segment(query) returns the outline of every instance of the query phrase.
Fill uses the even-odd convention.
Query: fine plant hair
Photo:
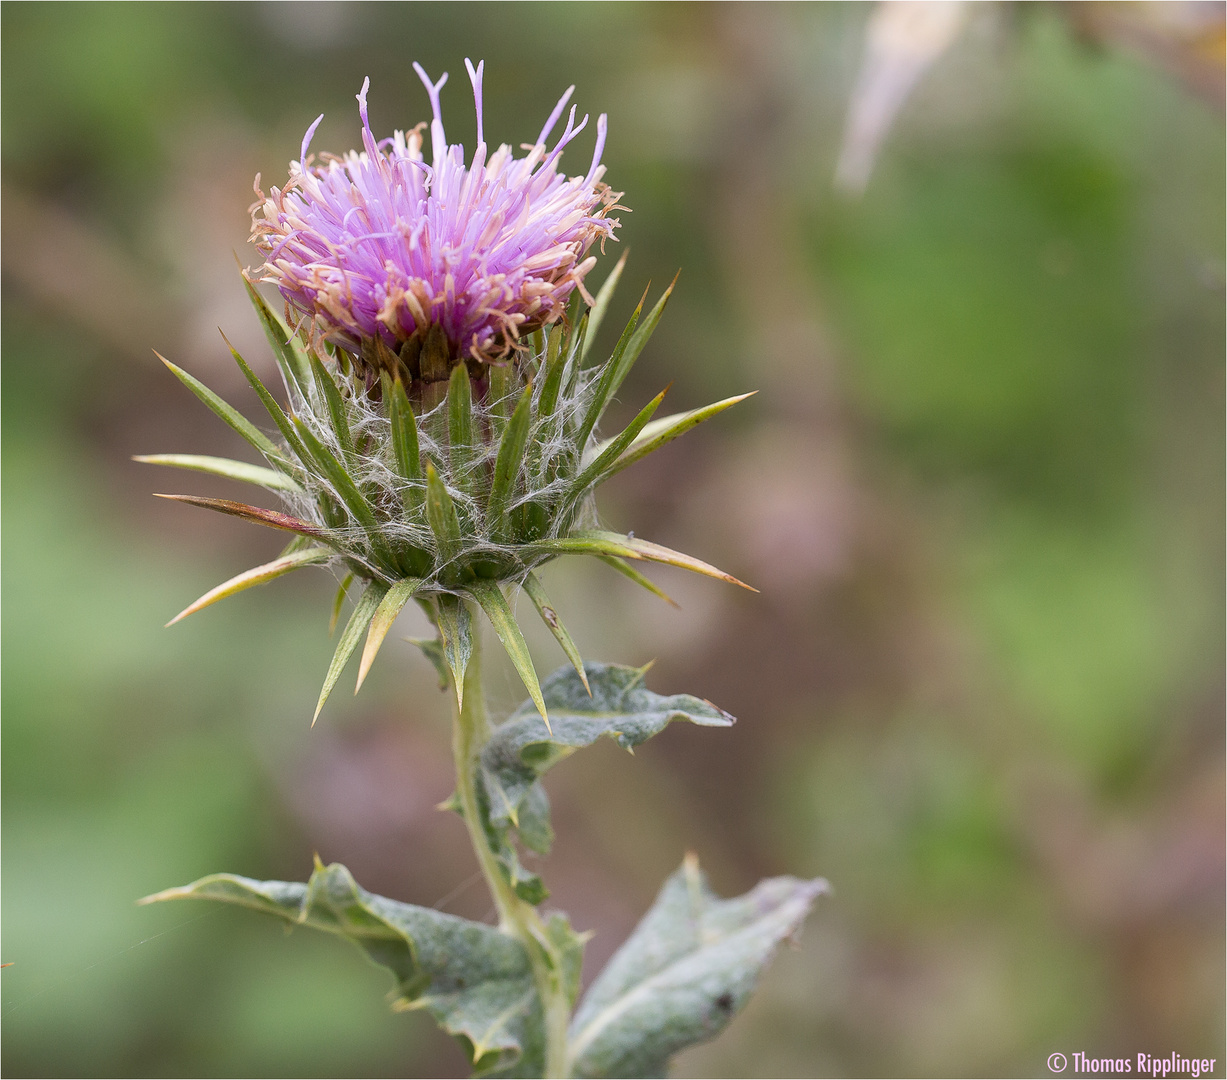
[[[494,398],[487,378],[484,399],[474,394],[471,405],[473,438],[460,446],[452,443],[447,432],[447,400],[441,400],[417,419],[421,456],[431,459],[460,514],[470,526],[464,534],[464,555],[485,554],[509,558],[522,557],[515,544],[497,539],[486,516],[483,496],[488,496],[498,447],[487,435],[502,416],[509,414],[526,385],[532,386],[534,408],[539,409],[545,385],[539,377],[547,358],[548,335],[535,332],[504,367],[511,375],[502,394]],[[600,441],[595,426],[580,454],[567,428],[590,407],[601,368],[581,364],[585,334],[576,333],[563,367],[557,403],[549,418],[534,426],[530,435],[531,450],[521,461],[507,513],[529,504],[564,504],[562,513],[549,516],[543,539],[557,539],[573,528],[595,529],[600,527],[592,489],[567,502],[568,489],[578,467]],[[364,380],[341,350],[333,350],[338,372],[337,385],[343,399],[356,454],[350,457],[350,476],[378,508],[391,508],[382,527],[389,539],[439,554],[437,539],[426,524],[398,513],[406,495],[425,498],[425,481],[401,477],[392,460],[391,422],[384,398],[365,392]],[[344,509],[344,502],[327,475],[301,468],[293,475],[302,490],[287,492],[283,499],[292,513],[359,545],[366,534],[350,514],[345,525],[323,520],[319,507],[328,501]],[[302,385],[283,374],[282,385],[295,414],[338,459],[346,456],[317,383]],[[427,580],[435,585],[447,562],[439,560]]]

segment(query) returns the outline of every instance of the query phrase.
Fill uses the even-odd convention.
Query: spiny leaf
[[[439,594],[436,605],[437,627],[442,643],[443,655],[451,675],[459,709],[463,709],[463,694],[466,668],[472,652],[471,617],[468,605],[458,596],[451,594]]]
[[[346,575],[339,584],[333,603],[329,625],[328,636],[331,638],[335,631],[349,588],[356,576],[351,572]]]
[[[421,462],[417,424],[403,385],[398,377],[391,385],[390,415],[394,455],[400,475],[408,484],[403,494],[402,502],[407,515],[415,517],[423,499],[422,484],[424,479]]]
[[[360,689],[388,631],[403,607],[423,583],[421,578],[406,578],[394,584],[383,598],[371,621],[367,639],[361,659],[355,694]]]
[[[617,473],[708,419],[755,394],[757,390],[726,399],[701,408],[655,420],[644,426],[624,453],[605,471],[605,479]],[[615,441],[609,438],[594,449],[594,456],[603,452]]]
[[[588,684],[582,657],[569,633],[557,615],[537,577],[530,572],[523,582],[523,587],[542,619],[560,645],[586,688]]]
[[[328,548],[315,547],[284,556],[235,576],[205,594],[174,617],[166,626],[171,626],[192,614],[214,603],[251,587],[265,583],[303,566],[326,561],[334,555]]]
[[[524,1075],[542,1075],[541,1011],[530,960],[521,942],[493,927],[375,895],[360,888],[340,864],[317,867],[308,884],[255,880],[222,873],[145,898],[142,903],[187,899],[210,899],[243,906],[284,919],[291,927],[305,925],[351,940],[373,963],[390,970],[395,978],[396,1010],[426,1009],[445,1031],[459,1039],[480,1074],[509,1069]]]
[[[686,720],[702,726],[728,727],[735,718],[707,702],[689,695],[660,696],[642,686],[647,669],[588,662],[583,682],[569,666],[557,669],[542,683],[542,694],[552,722],[548,728],[542,724],[534,703],[524,702],[499,726],[481,753],[480,776],[490,806],[491,820],[496,827],[513,824],[541,775],[561,759],[607,735],[628,751],[664,729],[672,720]]]
[[[542,855],[548,855],[554,838],[554,833],[550,820],[550,806],[548,796],[543,785],[538,783],[532,786],[526,796],[515,810],[514,824],[524,845],[531,850]]]
[[[593,931],[578,933],[573,929],[567,916],[560,912],[553,912],[546,922],[545,931],[550,947],[548,953],[555,961],[560,971],[561,979],[569,1006],[573,1008],[579,992],[585,946],[593,935]]]
[[[428,462],[426,469],[426,506],[427,518],[436,539],[440,563],[448,563],[460,553],[461,529],[456,509],[450,494],[435,469],[433,463]]]
[[[285,462],[285,456],[275,444],[240,413],[202,383],[155,351],[158,357],[170,371],[222,420],[258,451],[271,460]]]
[[[514,491],[514,486],[523,459],[532,421],[532,384],[526,386],[510,420],[505,426],[498,447],[491,490],[487,506],[488,528],[494,537],[503,537],[505,530],[505,515],[508,502]]]
[[[307,358],[293,337],[269,307],[259,292],[244,275],[243,279],[249,296],[256,310],[273,350],[274,356],[287,382],[296,384],[300,392],[306,397],[310,380]]]
[[[319,391],[324,398],[334,432],[346,463],[352,465],[354,454],[354,446],[344,402],[335,381],[315,354],[311,353],[309,357],[312,375]]]
[[[472,396],[468,368],[462,361],[453,368],[449,381],[447,396],[450,471],[454,481],[472,495],[476,491],[476,477],[470,474],[473,458]]]
[[[498,585],[492,581],[478,580],[470,585],[469,589],[485,612],[537,708],[548,730],[550,723],[542,693],[527,645],[504,595]]]
[[[567,496],[572,500],[580,498],[586,490],[604,480],[618,457],[632,442],[636,436],[646,425],[659,406],[668,390],[668,386],[644,407],[631,423],[602,450],[572,483]]]
[[[680,605],[652,581],[631,566],[624,560],[615,556],[597,556],[597,558],[677,609]]]
[[[279,471],[231,459],[199,455],[176,454],[134,455],[132,460],[143,463],[180,468],[207,473],[276,490],[299,491],[300,487],[292,478]]]
[[[589,314],[589,323],[586,340],[581,351],[581,361],[585,358],[604,319],[629,255],[629,249],[620,258],[598,292]]]
[[[675,566],[734,584],[754,592],[759,591],[705,562],[663,546],[633,537],[605,531],[576,532],[568,537],[540,541],[530,546],[536,551],[546,554],[588,554],[600,556],[611,556],[656,562]]]
[[[780,944],[796,934],[817,898],[830,890],[825,881],[780,877],[761,881],[749,894],[723,901],[711,891],[692,854],[663,887],[652,908],[588,990],[571,1024],[569,1076],[583,1077],[659,1077],[667,1074],[669,1057],[683,1048],[718,1035],[747,1001],[759,977]]]
[[[354,610],[339,638],[336,650],[329,666],[321,693],[312,720],[314,724],[348,660],[356,649],[364,631],[371,620],[387,591],[387,587],[377,582],[371,582],[356,602]]]

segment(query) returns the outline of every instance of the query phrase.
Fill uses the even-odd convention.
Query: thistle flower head
[[[467,165],[462,145],[447,143],[439,99],[447,75],[433,83],[415,63],[432,105],[429,162],[423,152],[425,123],[377,142],[370,129],[367,107],[368,78],[358,96],[363,148],[340,157],[324,154],[319,164],[307,151],[322,115],[307,132],[285,188],[273,188],[253,206],[253,241],[265,260],[254,276],[278,287],[295,322],[307,321],[312,337],[335,343],[372,368],[392,368],[401,359],[413,378],[421,345],[433,328],[437,351],[445,340],[449,367],[462,359],[486,363],[507,361],[525,334],[558,321],[575,288],[590,301],[582,282],[596,260],[586,254],[595,241],[609,238],[620,222],[608,216],[620,196],[602,182],[606,115],[598,117],[596,147],[586,175],[569,177],[560,172],[561,153],[587,125],[587,115],[576,125],[574,105],[552,150],[547,146],[575,87],[568,88],[525,156],[517,158],[505,143],[491,153],[483,137],[482,64],[466,62],[476,104],[477,146]]]
[[[178,616],[305,565],[333,563],[359,593],[319,698],[322,705],[365,632],[360,684],[397,613],[412,597],[427,606],[440,634],[428,650],[460,698],[469,649],[471,607],[484,610],[544,717],[547,713],[535,671],[503,587],[521,586],[584,681],[580,654],[534,576],[537,566],[562,555],[590,554],[664,597],[628,560],[666,563],[735,582],[704,562],[632,536],[599,529],[592,494],[603,481],[741,398],[657,420],[662,391],[618,435],[599,441],[599,424],[663,313],[672,285],[646,313],[642,299],[607,361],[586,362],[626,259],[618,263],[593,299],[584,288],[589,246],[618,226],[608,215],[619,197],[601,182],[606,117],[600,117],[595,152],[586,176],[567,178],[558,171],[559,156],[580,130],[573,108],[552,151],[546,145],[570,98],[568,89],[523,159],[503,145],[488,157],[482,127],[481,66],[468,65],[477,107],[478,144],[470,166],[444,136],[438,90],[418,67],[433,107],[431,164],[424,161],[422,128],[376,143],[367,121],[366,89],[358,96],[364,149],[314,165],[307,153],[312,125],[288,184],[254,207],[254,240],[266,261],[246,282],[284,379],[289,409],[283,407],[237,352],[232,352],[280,435],[272,439],[187,373],[167,362],[173,372],[264,459],[268,467],[199,456],[161,455],[142,460],[219,474],[276,492],[283,510],[197,496],[169,496],[295,535],[279,558],[224,582]],[[287,303],[292,327],[281,324],[250,278],[276,283]],[[560,322],[565,302],[577,289],[588,310]]]

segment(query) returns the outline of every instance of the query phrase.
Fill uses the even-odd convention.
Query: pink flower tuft
[[[587,175],[568,178],[558,171],[561,152],[587,124],[587,116],[576,126],[573,105],[563,132],[551,151],[546,145],[575,87],[568,88],[525,158],[516,158],[507,144],[488,155],[482,124],[482,65],[466,62],[475,97],[478,140],[470,165],[465,165],[462,145],[446,143],[438,95],[448,76],[433,84],[419,65],[413,65],[427,89],[432,108],[430,164],[422,156],[424,123],[377,143],[369,127],[366,98],[369,78],[358,96],[363,148],[340,157],[324,154],[319,165],[306,153],[321,116],[307,132],[286,187],[263,194],[252,208],[252,240],[266,260],[253,276],[278,286],[297,322],[305,315],[314,337],[326,339],[357,355],[376,338],[395,352],[416,333],[439,325],[453,357],[495,363],[508,359],[522,335],[559,319],[574,288],[589,298],[582,281],[596,260],[586,255],[593,242],[610,237],[620,221],[607,216],[621,197],[602,182],[606,116],[599,116],[595,152]]]

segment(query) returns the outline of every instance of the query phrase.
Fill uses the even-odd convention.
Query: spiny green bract
[[[234,359],[256,391],[281,436],[276,443],[189,374],[163,361],[196,395],[261,454],[269,467],[215,458],[163,454],[139,460],[219,474],[274,490],[286,506],[283,512],[225,500],[182,495],[165,496],[297,534],[278,559],[234,577],[192,603],[173,622],[227,596],[311,563],[341,563],[361,588],[329,669],[316,715],[365,634],[359,687],[396,615],[411,598],[422,603],[438,629],[446,668],[458,696],[469,651],[468,600],[483,608],[547,724],[540,686],[502,586],[521,585],[583,679],[581,656],[532,571],[541,564],[562,554],[593,554],[659,594],[626,560],[666,562],[741,585],[709,564],[649,542],[599,529],[591,495],[603,480],[747,395],[654,421],[662,391],[616,436],[597,442],[598,424],[662,315],[672,284],[644,317],[641,299],[608,361],[586,366],[587,349],[606,312],[624,262],[619,263],[590,309],[531,337],[515,363],[481,366],[433,354],[431,337],[382,357],[321,356],[288,330],[249,283],[248,291],[270,340],[289,396],[286,410],[232,347]]]

